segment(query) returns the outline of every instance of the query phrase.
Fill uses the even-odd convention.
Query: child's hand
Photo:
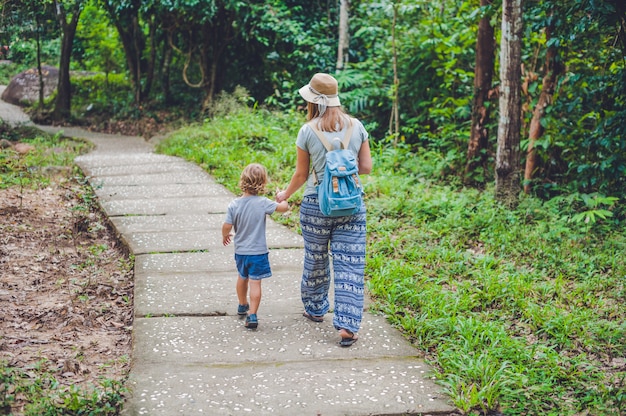
[[[221,229],[223,241],[223,245],[226,246],[231,242],[232,235],[233,225],[225,222],[222,226],[222,231]]]
[[[287,200],[288,199],[286,191],[283,190],[283,191],[278,192],[276,195],[276,200],[279,204],[280,203]]]

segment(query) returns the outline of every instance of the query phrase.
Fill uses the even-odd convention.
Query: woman
[[[369,174],[372,168],[372,161],[367,133],[361,122],[349,116],[341,109],[336,79],[327,74],[319,73],[313,76],[309,83],[298,91],[307,102],[307,123],[301,127],[296,141],[297,153],[296,169],[287,188],[276,195],[277,202],[288,200],[302,185],[306,184],[300,209],[300,219],[305,248],[304,268],[301,285],[301,292],[305,317],[315,322],[322,322],[330,307],[328,297],[331,279],[330,273],[329,250],[332,254],[334,278],[334,308],[333,325],[339,332],[341,346],[349,347],[357,341],[363,313],[366,234],[366,211],[364,203],[357,214],[340,217],[327,217],[320,211],[316,188],[310,168],[317,174],[318,181],[323,181],[326,149],[309,124],[313,123],[329,139],[347,133],[349,124],[353,124],[349,147],[358,159],[359,174]]]

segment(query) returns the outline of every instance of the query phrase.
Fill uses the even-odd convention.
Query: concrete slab
[[[172,156],[153,153],[149,147],[146,147],[144,152],[130,152],[126,153],[114,152],[106,154],[101,151],[95,151],[78,157],[74,160],[87,174],[93,170],[100,168],[120,166],[127,166],[132,165],[136,166],[143,165],[156,165],[169,162]]]
[[[106,201],[141,199],[143,200],[161,198],[200,197],[222,197],[230,200],[236,197],[223,187],[210,182],[208,183],[189,184],[141,185],[102,186],[94,189],[95,193],[101,200]]]
[[[211,249],[204,252],[188,253],[172,253],[150,254],[139,255],[135,257],[135,267],[134,269],[136,274],[149,272],[172,273],[183,270],[189,272],[228,272],[233,270],[234,250],[232,246]],[[276,272],[297,268],[301,270],[303,266],[303,253],[301,249],[282,249],[270,251],[273,272]]]
[[[209,231],[220,230],[226,215],[223,213],[210,214],[212,213],[202,213],[200,214],[174,215],[114,217],[110,219],[120,233],[125,234],[145,232],[174,231],[191,231],[195,230],[202,231]],[[269,228],[280,227],[273,221],[268,221],[267,226]]]
[[[147,232],[155,233],[161,231],[200,231],[215,232],[217,229],[221,234],[221,228],[225,217],[225,213],[212,213],[204,214],[173,215],[141,216],[113,217],[110,219],[120,233],[125,234]],[[268,231],[281,230],[286,233],[295,234],[287,227],[269,218],[266,224]]]
[[[204,171],[193,171],[165,172],[145,174],[133,174],[110,176],[105,176],[91,177],[90,184],[96,188],[107,185],[129,185],[134,186],[139,185],[162,184],[200,184],[208,182],[208,176]]]
[[[199,272],[153,273],[149,272],[137,273],[135,277],[135,290],[136,294],[134,299],[135,313],[137,317],[170,315],[183,316],[203,316],[236,315],[238,301],[236,296],[235,287],[238,274],[232,259],[232,270],[225,272]],[[273,276],[264,280],[262,286],[263,293],[261,309],[264,313],[268,308],[263,305],[271,305],[271,309],[276,313],[295,314],[302,313],[299,291],[302,268],[294,267],[291,271],[281,270],[277,272],[273,270]]]
[[[284,363],[293,361],[312,360],[317,363],[324,359],[366,359],[388,357],[417,357],[418,351],[388,325],[384,317],[369,314],[365,314],[358,342],[349,348],[343,348],[338,345],[340,339],[332,324],[332,314],[327,315],[324,323],[313,323],[302,316],[301,311],[289,315],[274,309],[274,305],[268,302],[263,305],[263,313],[259,315],[259,327],[253,331],[246,329],[241,319],[234,315],[226,316],[198,317],[138,318],[135,323],[135,355],[137,363],[174,362],[193,362],[226,365],[248,362]]]
[[[445,402],[422,360],[410,358],[382,358],[373,360],[355,359],[292,362],[281,364],[258,362],[248,362],[225,366],[210,366],[187,362],[183,363],[140,364],[136,365],[136,373],[143,374],[140,379],[130,376],[136,395],[125,410],[124,415],[260,415],[287,416],[302,415],[321,416],[394,415],[446,415],[454,409]]]
[[[202,171],[198,166],[185,161],[179,158],[167,157],[157,163],[125,164],[118,164],[111,166],[105,166],[94,164],[89,169],[89,175],[101,177],[118,176],[130,175],[151,174],[167,172],[170,173],[192,171],[198,170]]]
[[[128,155],[154,153],[154,146],[141,137],[119,135],[115,134],[109,134],[87,131],[78,127],[71,127],[47,126],[37,125],[38,128],[51,134],[59,134],[64,137],[72,137],[78,139],[88,140],[96,145],[96,150],[89,155],[98,157],[107,155],[125,157]]]
[[[213,229],[211,230],[191,231],[187,230],[177,231],[151,232],[139,232],[126,234],[122,234],[121,237],[135,254],[178,252],[196,251],[222,247],[222,242],[221,229]],[[303,243],[302,237],[294,233],[287,233],[281,229],[268,227],[266,234],[268,247],[271,249],[276,248],[303,248]]]
[[[141,215],[171,215],[190,214],[194,215],[212,213],[225,213],[227,209],[230,200],[223,197],[183,197],[179,198],[165,198],[145,200],[138,200],[134,199],[130,200],[101,201],[101,205],[107,215],[113,217],[118,216]]]

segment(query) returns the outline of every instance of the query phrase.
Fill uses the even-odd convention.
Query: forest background
[[[61,69],[56,95],[31,106],[32,116],[41,121],[90,125],[107,131],[150,119],[149,125],[190,125],[174,133],[158,150],[192,159],[236,192],[236,175],[251,156],[269,166],[277,186],[284,186],[294,162],[293,141],[303,114],[297,90],[316,72],[332,72],[338,79],[344,108],[362,120],[370,133],[376,168],[366,184],[370,209],[370,254],[368,260],[368,286],[379,307],[436,366],[439,378],[456,405],[465,412],[520,414],[623,414],[626,403],[626,353],[624,236],[626,175],[626,6],[620,0],[514,1],[268,1],[260,2],[187,0],[133,1],[112,0],[18,1],[0,0],[0,50],[10,62],[0,66],[1,84],[23,69],[52,65]],[[297,228],[293,215],[287,222]]]

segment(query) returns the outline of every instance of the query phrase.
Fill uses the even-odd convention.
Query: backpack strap
[[[328,151],[332,151],[334,147],[329,142],[321,131],[317,128],[315,120],[311,120],[308,124],[313,131],[317,136],[326,149]],[[344,138],[341,142],[341,149],[348,149],[349,144],[351,139],[354,123],[351,117],[348,119],[349,125],[344,137]],[[318,184],[318,180],[316,171],[311,167],[311,172],[314,177],[314,184],[317,185]]]
[[[316,127],[314,122],[312,121],[308,123],[310,124],[309,125],[314,133],[315,133],[326,149],[328,151],[332,151],[333,147],[328,141],[322,132]]]
[[[328,151],[332,151],[334,147],[328,141],[322,132],[317,128],[316,123],[312,119],[308,124],[327,150]],[[352,118],[349,118],[349,125],[344,137],[341,143],[341,149],[347,149],[349,145],[351,138],[354,125]]]

